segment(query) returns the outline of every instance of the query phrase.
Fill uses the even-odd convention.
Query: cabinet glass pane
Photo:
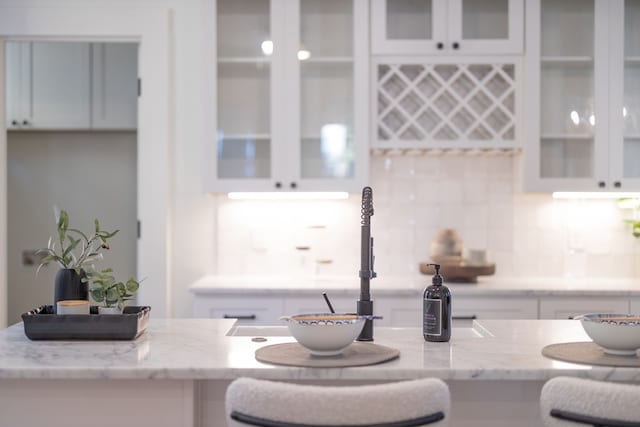
[[[301,67],[301,174],[302,178],[344,178],[353,177],[354,169],[353,116],[353,63],[303,63]]]
[[[594,96],[593,67],[591,63],[584,64],[566,63],[543,63],[541,73],[541,132],[543,137],[550,135],[574,135],[589,136],[593,134],[595,122],[594,109]]]
[[[270,98],[271,56],[273,49],[270,32],[270,0],[217,0],[217,79],[217,170],[218,178],[269,178],[271,174]]]
[[[628,57],[640,57],[640,0],[625,0],[625,55]]]
[[[624,95],[623,113],[624,123],[624,170],[623,177],[628,178],[640,178],[640,41],[640,0],[625,0],[625,44]]]
[[[429,40],[433,38],[433,30],[432,26],[433,18],[433,8],[431,0],[386,0],[387,13],[386,15],[387,39],[408,39]]]
[[[263,42],[271,40],[270,31],[270,0],[217,0],[217,57],[255,57],[263,55]]]
[[[508,16],[509,15],[508,0],[462,0],[463,39],[469,40],[476,39],[508,39],[509,35]]]
[[[588,139],[550,138],[542,140],[541,151],[540,176],[544,178],[588,178],[593,176],[593,150],[594,144],[593,139]]]
[[[301,43],[300,50],[306,51],[310,54],[310,58],[329,57],[351,57],[353,50],[352,36],[353,32],[353,2],[344,0],[302,0],[300,5],[301,15]]]
[[[593,56],[594,48],[594,0],[543,0],[541,4],[541,56]]]

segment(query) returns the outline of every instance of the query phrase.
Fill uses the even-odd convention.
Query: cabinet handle
[[[438,42],[436,45],[437,49],[442,50],[444,48],[444,44],[442,42]]]
[[[452,45],[453,49],[455,49],[455,50],[459,49],[460,46],[458,42],[454,42]]]
[[[280,182],[276,182],[275,185],[276,188],[280,188],[282,187],[282,183]]]
[[[27,120],[23,120],[22,124],[26,126],[27,125],[29,125],[29,121]]]
[[[620,181],[616,181],[615,183],[614,181],[614,186],[615,188],[619,188],[621,187],[621,183]]]
[[[224,314],[223,317],[225,319],[233,319],[250,320],[254,320],[256,319],[256,315],[255,314],[247,315],[230,315]]]
[[[606,184],[604,181],[599,181],[598,183],[598,187],[601,188],[605,188]]]
[[[461,316],[452,316],[452,320],[473,320],[477,319],[477,315],[473,314],[475,315]]]
[[[291,182],[290,184],[290,188],[294,189],[297,188],[297,183],[295,182]]]
[[[11,123],[11,125],[15,126],[19,125],[19,122],[16,120],[12,120]]]

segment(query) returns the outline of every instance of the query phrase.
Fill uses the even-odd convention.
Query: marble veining
[[[419,328],[375,328],[375,343],[400,349],[400,358],[380,365],[346,368],[303,368],[268,365],[255,360],[254,353],[260,346],[294,341],[288,336],[268,337],[266,343],[251,342],[251,336],[227,336],[235,320],[209,319],[151,319],[146,332],[135,341],[30,341],[24,334],[23,323],[18,323],[0,332],[0,379],[25,378],[88,379],[101,378],[124,379],[231,379],[242,376],[287,380],[303,379],[310,380],[399,380],[430,376],[455,380],[545,380],[558,375],[564,375],[624,381],[640,381],[640,370],[631,368],[595,367],[551,360],[541,355],[541,348],[552,343],[589,340],[578,321],[564,320],[484,320],[475,322],[476,335],[454,328],[451,341],[447,343],[424,342]]]

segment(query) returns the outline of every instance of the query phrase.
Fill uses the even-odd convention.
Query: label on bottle
[[[423,307],[423,333],[427,335],[438,336],[442,335],[442,299],[432,299],[424,298]]]

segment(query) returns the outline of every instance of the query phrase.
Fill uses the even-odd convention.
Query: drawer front
[[[580,314],[593,313],[616,313],[625,314],[629,313],[629,300],[625,298],[582,297],[580,298],[573,298],[556,297],[552,298],[542,298],[540,301],[540,319],[568,319]]]
[[[488,319],[536,319],[538,316],[538,306],[536,298],[515,298],[501,297],[497,298],[481,297],[452,297],[452,318],[459,320]]]
[[[282,323],[278,318],[283,315],[283,303],[281,298],[247,294],[247,297],[225,297],[215,296],[197,297],[194,302],[194,316],[200,318],[233,318],[238,319],[238,324],[254,324],[273,325]]]

